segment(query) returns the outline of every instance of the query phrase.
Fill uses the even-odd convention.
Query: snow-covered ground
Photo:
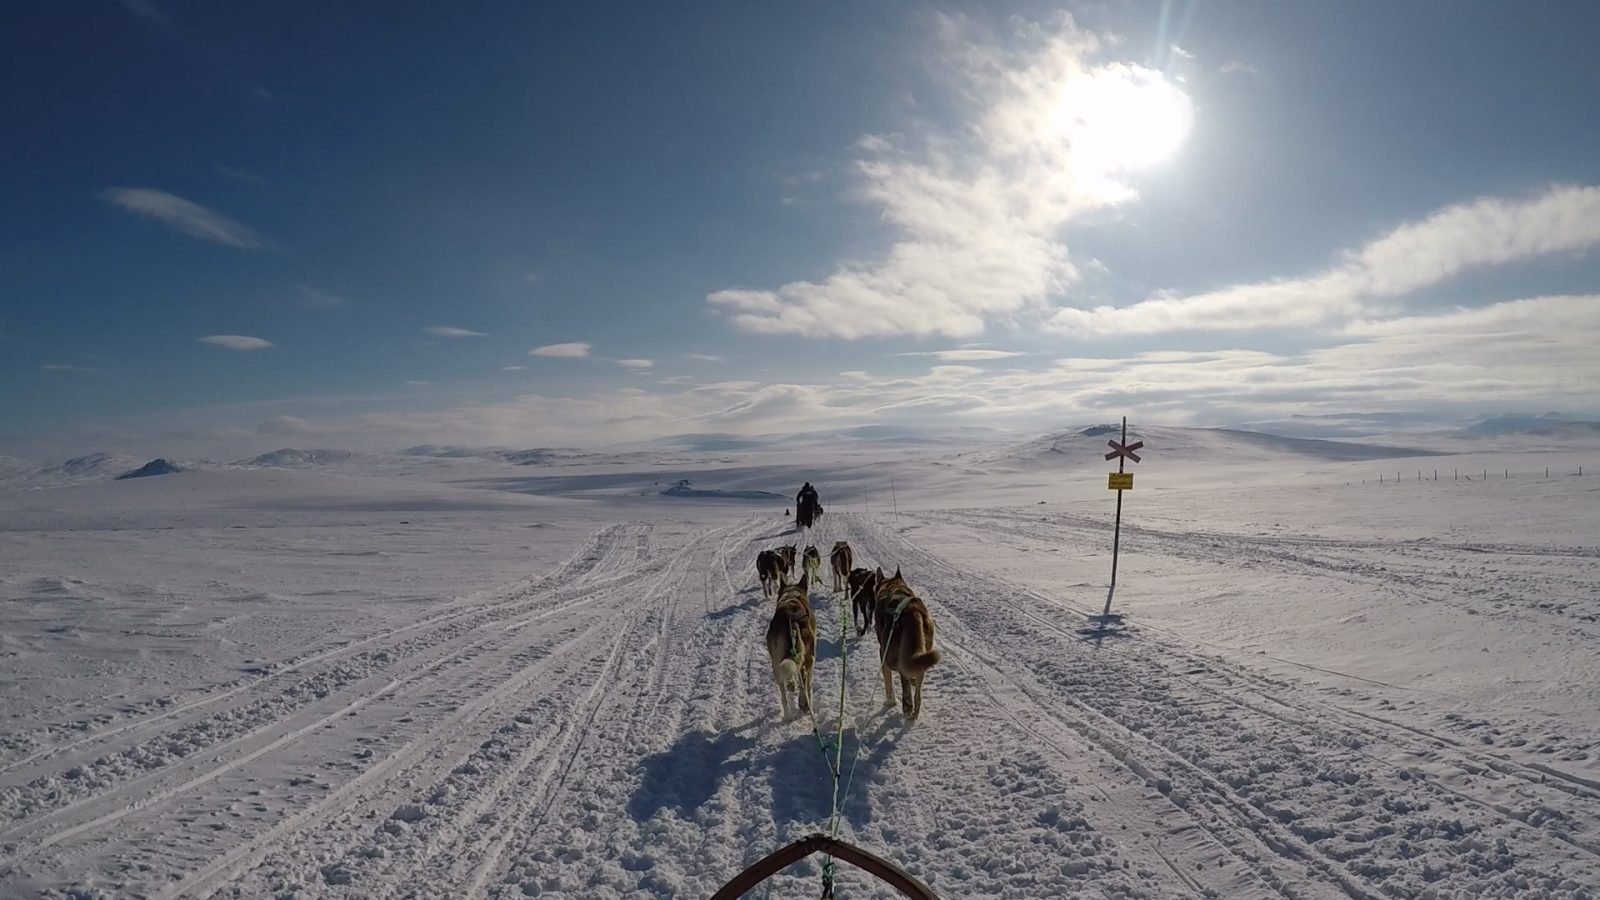
[[[1600,472],[1600,448],[1573,442],[1547,454],[1453,444],[1448,456],[1412,456],[1419,444],[1373,439],[1377,452],[1216,432],[1153,429],[1126,504],[1115,620],[1101,622],[1112,543],[1103,435],[1068,434],[986,448],[811,443],[511,460],[438,447],[390,457],[295,454],[121,482],[108,479],[145,461],[107,458],[63,469],[8,465],[0,512],[0,897],[703,897],[771,849],[827,826],[834,788],[811,720],[781,721],[762,641],[769,613],[752,566],[757,550],[796,540],[779,498],[811,478],[829,512],[810,537],[822,550],[847,539],[859,563],[901,569],[929,605],[945,659],[929,673],[922,720],[909,727],[884,707],[871,639],[841,632],[839,607],[818,589],[817,728],[834,732],[841,675],[847,687],[841,834],[917,874],[944,897],[1600,897]],[[816,896],[821,869],[815,857],[771,880],[771,896]],[[846,865],[839,897],[893,896]]]

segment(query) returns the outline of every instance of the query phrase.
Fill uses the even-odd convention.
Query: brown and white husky
[[[900,674],[902,714],[909,721],[915,721],[920,715],[922,685],[926,672],[941,660],[942,655],[934,646],[934,623],[924,603],[909,586],[898,568],[892,576],[884,578],[880,568],[875,572],[881,580],[877,590],[874,614],[874,626],[879,645],[886,707],[894,704],[892,674]]]
[[[809,577],[803,574],[799,582],[790,585],[781,577],[776,605],[766,633],[766,643],[774,680],[778,689],[783,717],[788,720],[792,714],[789,693],[794,690],[799,712],[811,712],[812,674],[815,660],[817,635],[815,618],[809,603]]]

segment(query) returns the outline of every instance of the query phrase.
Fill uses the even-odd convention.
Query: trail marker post
[[[1126,416],[1122,420],[1120,441],[1115,440],[1107,441],[1112,450],[1104,455],[1107,461],[1114,459],[1118,460],[1118,471],[1108,475],[1108,488],[1117,492],[1111,577],[1106,601],[1102,616],[1109,616],[1115,589],[1120,545],[1120,523],[1124,491],[1133,489],[1133,474],[1125,471],[1125,461],[1130,460],[1137,464],[1142,458],[1135,452],[1144,446],[1142,440],[1129,445],[1127,439]]]

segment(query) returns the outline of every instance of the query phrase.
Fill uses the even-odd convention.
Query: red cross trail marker
[[[1102,618],[1109,617],[1115,589],[1120,546],[1120,523],[1122,508],[1123,492],[1132,488],[1132,473],[1124,473],[1125,461],[1130,460],[1137,464],[1142,458],[1135,452],[1144,446],[1142,440],[1129,444],[1127,438],[1126,417],[1122,417],[1121,440],[1109,440],[1108,445],[1113,449],[1104,455],[1106,460],[1118,459],[1118,471],[1108,478],[1108,487],[1117,493],[1111,578]]]
[[[1105,460],[1117,459],[1125,457],[1135,463],[1141,462],[1141,457],[1135,452],[1145,446],[1141,440],[1130,445],[1125,445],[1126,438],[1125,434],[1122,443],[1115,440],[1108,440],[1108,446],[1112,447],[1112,452],[1106,453]]]

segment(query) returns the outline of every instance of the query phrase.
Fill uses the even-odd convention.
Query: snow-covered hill
[[[1305,898],[1468,896],[1580,899],[1600,883],[1600,579],[1595,479],[1570,474],[1488,481],[1301,482],[1305,457],[1287,452],[1251,486],[1136,492],[1123,524],[1116,620],[1099,620],[1109,562],[1109,507],[1102,483],[1092,500],[1004,505],[1005,476],[813,459],[821,473],[898,478],[918,509],[831,503],[817,532],[797,536],[779,510],[688,496],[600,496],[576,502],[463,483],[306,467],[203,468],[183,475],[11,494],[0,507],[0,683],[20,686],[0,697],[0,897],[705,897],[765,852],[828,825],[835,789],[819,740],[843,731],[842,836],[905,867],[946,897]],[[772,608],[756,582],[755,553],[780,543],[848,541],[858,565],[901,569],[933,614],[942,661],[927,675],[920,722],[885,707],[872,634],[860,635],[825,583],[811,593],[819,631],[812,718],[781,720],[763,639]],[[814,857],[772,880],[773,896],[815,896],[821,871]],[[887,889],[842,866],[839,896],[889,898]],[[1150,429],[1151,465],[1184,452],[1177,435]],[[752,483],[784,470],[776,462],[729,478]],[[1548,456],[1502,458],[1524,473]],[[654,469],[582,476],[645,479]]]
[[[1143,426],[1129,428],[1128,441],[1144,441],[1144,451],[1168,461],[1188,465],[1211,464],[1233,465],[1266,462],[1297,461],[1340,462],[1438,455],[1434,451],[1323,439],[1285,437],[1269,434],[1229,429]],[[1093,466],[1108,448],[1107,440],[1120,438],[1120,425],[1102,424],[1053,433],[1004,448],[975,452],[962,458],[968,462],[1016,469],[1040,466]]]

